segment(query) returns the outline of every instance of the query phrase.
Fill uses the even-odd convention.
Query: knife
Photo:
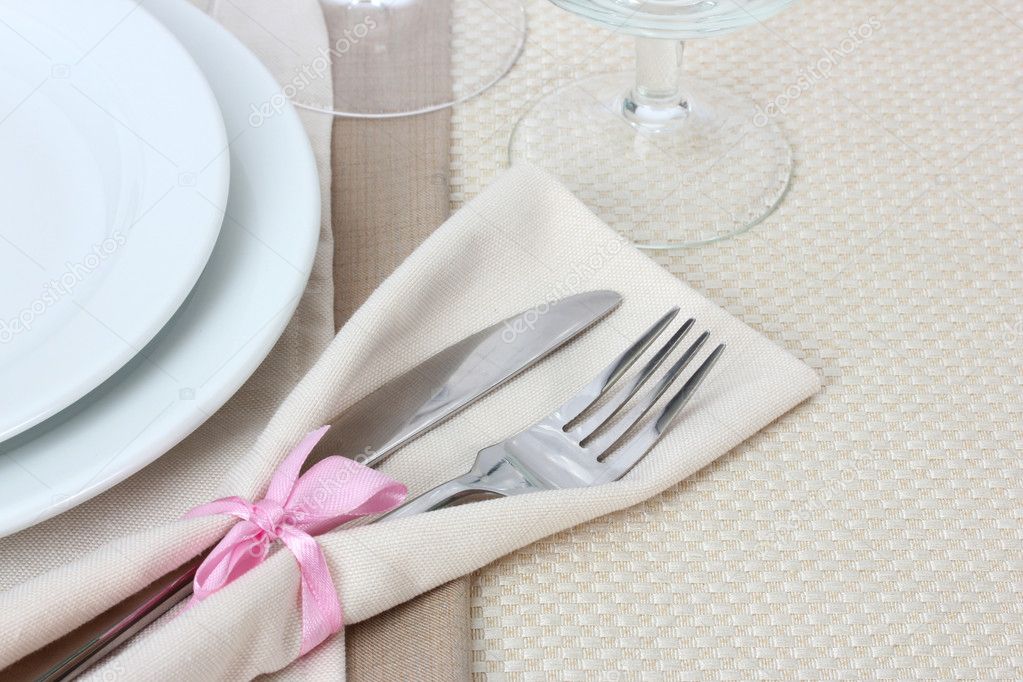
[[[398,449],[549,355],[615,309],[622,297],[614,291],[600,290],[570,296],[531,308],[484,329],[452,345],[386,383],[348,408],[331,422],[331,428],[306,460],[305,469],[329,455],[341,454],[375,468]],[[184,570],[180,567],[73,632],[13,664],[21,676],[43,680],[68,680],[78,675],[191,594],[192,578],[206,553],[192,560]]]
[[[369,466],[376,466],[401,447],[531,366],[573,338],[614,309],[621,301],[620,295],[611,291],[591,291],[537,306],[480,331],[442,350],[414,368],[385,384],[346,410],[331,423],[331,428],[309,456],[306,467],[331,454],[343,454]]]

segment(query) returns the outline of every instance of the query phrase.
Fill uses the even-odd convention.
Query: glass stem
[[[637,62],[635,84],[624,100],[623,114],[634,125],[655,130],[685,119],[689,111],[687,100],[681,86],[684,43],[680,41],[642,37],[636,37]]]

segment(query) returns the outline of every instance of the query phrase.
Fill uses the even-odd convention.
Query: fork
[[[652,419],[640,426],[642,420],[684,371],[710,336],[705,330],[652,387],[619,418],[615,419],[667,359],[694,325],[695,319],[688,319],[654,354],[636,375],[609,396],[607,401],[584,416],[627,372],[677,316],[679,309],[673,307],[605,369],[566,402],[538,422],[510,438],[480,450],[470,471],[415,498],[380,519],[395,519],[437,509],[458,502],[481,497],[502,497],[544,490],[589,487],[617,480],[623,477],[651,450],[686,404],[722,354],[725,344],[718,345]]]

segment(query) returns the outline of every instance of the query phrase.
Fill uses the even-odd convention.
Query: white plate
[[[231,144],[231,186],[224,227],[206,269],[188,299],[164,329],[136,359],[91,394],[52,419],[0,445],[0,535],[8,534],[61,512],[101,492],[150,463],[191,432],[230,397],[253,372],[281,334],[305,287],[319,238],[320,186],[308,140],[295,112],[289,108],[253,127],[248,122],[252,107],[280,93],[273,78],[244,46],[200,11],[179,0],[148,0],[145,7],[175,33],[203,70],[219,102]]]
[[[178,309],[202,272],[218,235],[228,188],[229,168],[224,127],[216,101],[197,65],[167,30],[130,0],[0,0],[0,329],[0,441],[33,426],[74,402],[113,374],[149,342]]]

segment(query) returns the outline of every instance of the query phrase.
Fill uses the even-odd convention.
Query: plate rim
[[[289,243],[295,244],[298,226],[308,222],[308,235],[301,254],[300,271],[287,295],[289,303],[277,313],[232,358],[233,370],[225,375],[220,369],[209,382],[216,384],[193,403],[197,409],[180,408],[178,418],[154,435],[148,426],[151,444],[126,447],[130,455],[125,461],[71,494],[63,494],[45,504],[33,502],[31,496],[20,502],[29,506],[18,509],[5,509],[9,502],[0,498],[0,537],[25,529],[74,507],[119,483],[163,455],[205,422],[217,409],[229,400],[257,369],[284,332],[305,292],[319,244],[321,205],[321,192],[316,160],[303,124],[294,108],[286,107],[274,119],[294,137],[288,143],[304,160],[301,167],[289,167],[289,176],[305,175],[303,182],[307,194],[304,198],[288,194],[288,214],[298,216],[285,236]],[[276,93],[279,87],[273,76],[250,50],[232,34],[194,6],[177,0],[149,0],[146,9],[169,25],[168,16],[181,23],[181,30],[202,29],[218,37],[202,46],[215,57],[230,52],[247,63],[247,77],[258,82],[265,95]],[[61,442],[61,430],[68,430],[67,423],[86,419],[89,414],[77,414],[48,430],[46,422],[22,435],[26,438],[11,449],[0,443],[0,467],[4,458],[26,453],[18,449],[28,449],[40,440],[49,439],[45,452],[53,453],[69,444]],[[101,396],[97,401],[115,405],[129,398]],[[87,413],[96,406],[86,396],[82,413]],[[158,336],[152,345],[160,344],[163,338]],[[204,285],[201,276],[196,291]],[[131,372],[142,371],[147,368],[132,368]],[[123,450],[117,457],[125,460]],[[120,378],[119,372],[111,381]]]
[[[109,331],[123,343],[111,343],[111,337],[102,333],[97,326],[106,326],[99,316],[77,301],[80,311],[63,322],[53,335],[20,356],[16,366],[0,377],[23,387],[45,381],[45,396],[34,402],[21,400],[9,406],[13,410],[24,403],[25,408],[19,411],[6,410],[0,421],[0,444],[44,422],[84,397],[131,361],[166,325],[190,294],[208,262],[221,230],[223,215],[212,206],[206,212],[204,223],[195,226],[186,237],[171,229],[154,230],[152,225],[146,225],[145,247],[174,248],[176,277],[165,286],[158,287],[142,315],[137,310],[117,318],[118,329]],[[131,20],[131,29],[143,26],[148,39],[160,40],[160,55],[175,54],[172,65],[160,62],[160,68],[173,69],[173,78],[161,79],[161,83],[174,82],[176,92],[189,97],[190,123],[186,130],[167,133],[178,143],[190,138],[195,125],[203,125],[204,138],[213,140],[218,149],[227,149],[228,138],[220,108],[202,70],[174,34],[131,0],[102,0]],[[85,303],[99,305],[103,314],[126,297],[112,290],[134,282],[138,285],[151,258],[132,266],[122,262],[105,275]],[[74,367],[80,371],[47,380],[44,372],[33,377],[30,368],[44,368],[59,340],[70,338],[87,348],[78,352],[93,359],[89,363]],[[209,176],[202,185],[215,201],[225,202],[229,191],[230,162],[227,154],[219,151],[202,173]],[[118,66],[108,59],[97,68],[116,83],[125,74],[111,69]],[[132,92],[122,92],[125,101],[145,111],[144,105],[154,106]],[[132,226],[147,220],[145,213],[154,207],[139,206],[129,217]],[[34,2],[30,19],[39,20],[38,12],[55,12],[59,9]],[[158,156],[158,152],[140,143],[143,166]],[[115,30],[103,38],[103,43],[112,36],[122,46],[137,42],[131,37],[118,37]],[[134,50],[131,54],[136,58],[141,55],[152,61],[146,50]],[[59,27],[45,26],[59,34]]]

